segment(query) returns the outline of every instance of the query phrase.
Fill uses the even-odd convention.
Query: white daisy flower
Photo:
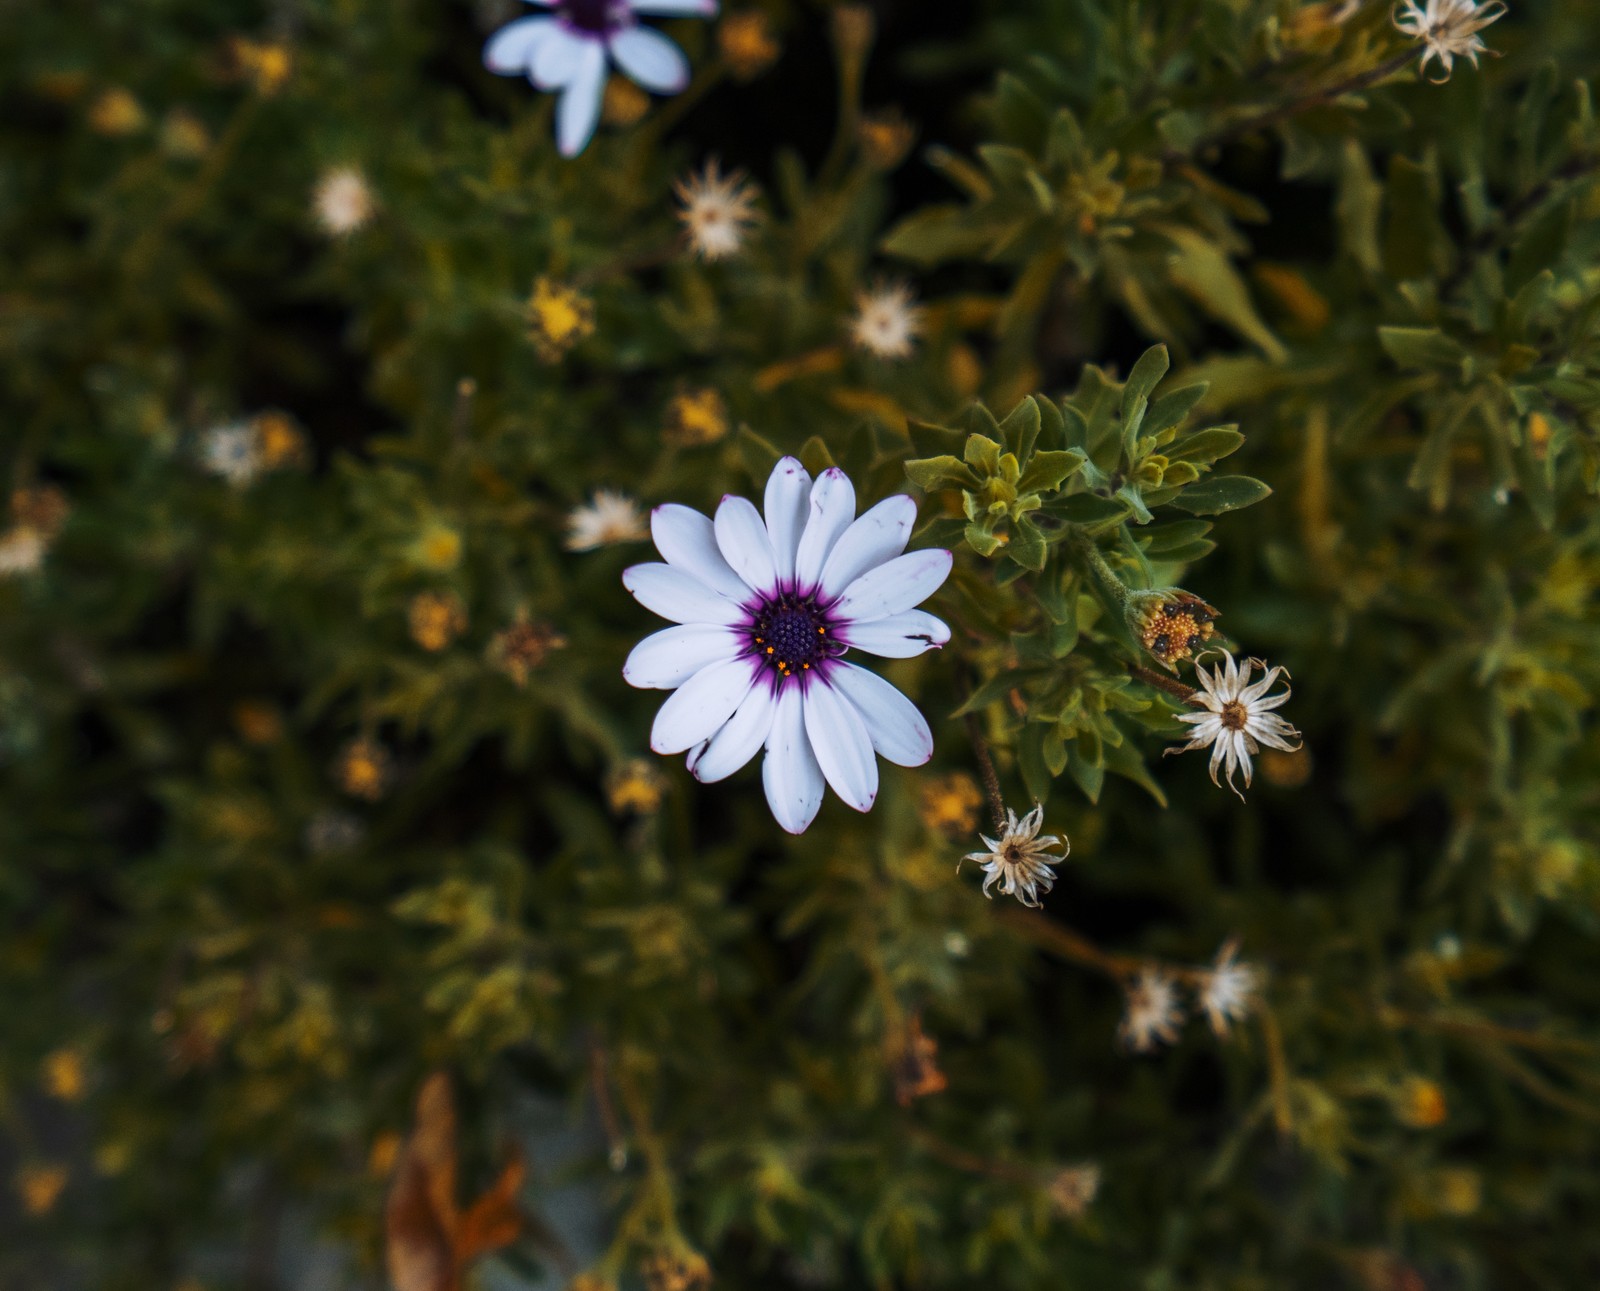
[[[200,464],[208,473],[221,477],[236,488],[242,488],[250,484],[263,468],[260,436],[253,422],[234,422],[214,427],[206,432],[200,446]]]
[[[749,227],[756,219],[755,194],[740,171],[724,176],[714,158],[698,173],[674,183],[674,190],[681,204],[678,214],[692,248],[703,260],[712,261],[731,257],[742,249]]]
[[[1426,0],[1425,9],[1414,0],[1404,0],[1404,7],[1394,15],[1394,23],[1401,32],[1423,42],[1424,50],[1420,65],[1425,70],[1430,60],[1437,59],[1443,71],[1436,84],[1448,80],[1456,57],[1465,57],[1477,68],[1479,53],[1489,52],[1478,32],[1506,14],[1507,6],[1499,0],[1482,3],[1477,0]]]
[[[566,546],[570,551],[586,551],[621,542],[641,540],[648,535],[643,517],[633,499],[623,494],[607,490],[598,490],[593,495],[589,505],[577,508],[568,515]]]
[[[1244,1019],[1255,998],[1260,985],[1260,972],[1254,965],[1236,962],[1239,945],[1237,939],[1230,939],[1220,949],[1211,967],[1202,971],[1197,997],[1213,1031],[1219,1037],[1227,1037],[1231,1023]]]
[[[856,299],[856,313],[850,324],[851,337],[857,347],[876,357],[888,360],[900,360],[910,357],[914,349],[914,342],[923,325],[922,310],[916,306],[911,288],[904,281],[876,286],[858,293]]]
[[[1175,980],[1161,969],[1144,968],[1127,988],[1126,1010],[1118,1031],[1119,1039],[1133,1052],[1148,1053],[1161,1044],[1170,1044],[1176,1041],[1184,1016],[1183,1008],[1179,1005]]]
[[[638,22],[641,16],[715,16],[719,0],[529,0],[554,13],[516,20],[497,32],[484,47],[484,63],[490,71],[503,75],[525,75],[537,89],[561,92],[556,111],[556,133],[559,152],[566,157],[576,156],[586,147],[598,123],[609,64],[614,63],[643,89],[660,94],[678,94],[689,84],[689,62],[677,45],[659,32]]]
[[[313,196],[313,210],[317,221],[326,233],[334,237],[343,237],[361,228],[372,216],[375,206],[371,191],[362,173],[355,168],[346,166],[333,169],[325,173],[316,185]]]
[[[1190,742],[1181,748],[1167,749],[1168,755],[1211,746],[1210,773],[1214,784],[1219,784],[1217,770],[1225,765],[1228,786],[1243,798],[1233,779],[1236,770],[1242,768],[1245,786],[1250,788],[1253,772],[1252,755],[1259,752],[1259,744],[1291,753],[1299,748],[1300,732],[1272,711],[1282,705],[1292,694],[1288,688],[1274,696],[1265,695],[1280,675],[1288,676],[1280,665],[1267,670],[1263,661],[1248,658],[1241,668],[1230,654],[1223,650],[1226,663],[1209,670],[1199,665],[1195,670],[1202,687],[1189,701],[1205,711],[1178,715],[1178,720],[1195,727]],[[1266,675],[1252,684],[1250,680],[1254,668],[1263,668]]]
[[[765,488],[764,513],[743,497],[724,496],[714,520],[675,503],[655,508],[651,523],[655,544],[668,563],[643,564],[624,571],[623,583],[645,607],[677,624],[643,640],[627,659],[623,677],[635,687],[674,690],[655,718],[650,746],[660,754],[688,753],[688,769],[705,784],[729,777],[765,748],[762,781],[777,823],[793,834],[804,832],[820,809],[825,783],[858,812],[870,810],[879,791],[876,755],[908,768],[926,763],[934,749],[929,725],[910,701],[884,679],[842,658],[851,647],[886,658],[910,658],[949,641],[950,631],[941,620],[913,608],[937,590],[951,570],[951,552],[934,548],[903,554],[916,518],[916,502],[906,495],[889,497],[858,517],[851,480],[835,467],[813,481],[798,460],[784,457],[775,467]]]
[[[1015,896],[1025,906],[1036,907],[1040,905],[1037,891],[1050,892],[1055,876],[1050,866],[1063,861],[1071,845],[1058,836],[1038,837],[1042,822],[1042,804],[1037,806],[1020,820],[1014,811],[1007,809],[1005,826],[999,841],[980,835],[988,851],[969,854],[962,859],[978,862],[987,875],[983,887],[984,894],[991,897],[990,888],[998,881],[1002,894]],[[1064,847],[1061,857],[1049,855],[1049,848]]]

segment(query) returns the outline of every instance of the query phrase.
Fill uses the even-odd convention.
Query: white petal
[[[603,46],[598,41],[579,34],[565,23],[557,22],[554,31],[539,41],[527,69],[530,80],[539,88],[546,90],[558,89],[568,85],[594,51],[599,51],[603,60]]]
[[[821,677],[805,683],[804,710],[806,730],[818,763],[827,781],[846,804],[859,811],[868,811],[874,803],[878,788],[878,771],[870,737],[857,710]]]
[[[511,23],[494,34],[486,44],[483,55],[485,65],[490,71],[504,75],[527,74],[539,45],[559,25],[556,19],[546,16],[524,18]]]
[[[922,602],[943,584],[952,566],[951,552],[941,549],[927,549],[898,557],[857,578],[830,609],[836,617],[847,620],[869,621],[903,613]]]
[[[689,62],[676,44],[656,30],[643,26],[634,26],[612,37],[609,42],[611,55],[624,72],[644,89],[661,94],[677,94],[687,86],[689,79]]]
[[[624,666],[623,675],[628,684],[639,688],[670,689],[678,687],[712,663],[735,657],[742,649],[743,641],[740,635],[724,627],[701,624],[665,628],[645,638],[634,647]]]
[[[689,756],[688,769],[702,783],[712,783],[725,779],[746,765],[765,746],[772,729],[777,703],[774,687],[759,679],[747,694],[734,714],[701,749]]]
[[[718,0],[628,0],[629,7],[634,13],[648,15],[712,17],[718,12]]]
[[[837,629],[837,639],[844,644],[881,657],[892,658],[910,658],[946,644],[950,639],[950,629],[943,621],[924,611],[910,610],[903,613],[867,622],[850,622]]]
[[[826,561],[836,541],[854,518],[855,498],[853,486],[845,473],[837,468],[830,468],[822,473],[812,486],[807,523],[799,544],[796,557],[796,581],[804,589],[818,584]]]
[[[864,513],[849,526],[839,538],[825,565],[821,580],[822,593],[825,600],[838,596],[858,577],[900,555],[909,540],[917,513],[916,503],[910,496],[898,495],[884,500]]]
[[[932,757],[933,741],[929,726],[914,704],[893,685],[878,675],[848,663],[840,663],[828,667],[827,680],[859,711],[874,749],[889,762],[905,767],[922,766]]]
[[[682,753],[713,735],[733,714],[750,690],[758,671],[757,665],[746,657],[713,664],[699,672],[670,696],[658,712],[652,728],[651,749],[660,754]]]
[[[715,592],[687,573],[664,564],[650,563],[631,567],[622,574],[623,584],[643,606],[662,617],[678,623],[703,623],[729,625],[744,622],[744,611],[736,602]]]
[[[792,579],[795,571],[795,555],[808,513],[811,479],[800,462],[792,457],[784,457],[774,468],[766,485],[764,501],[764,513],[779,578],[785,581]]]
[[[824,779],[806,731],[801,686],[797,681],[783,686],[778,699],[763,765],[763,782],[770,808],[781,827],[791,834],[802,834],[818,814],[824,791]]]
[[[725,560],[747,585],[759,592],[768,593],[776,589],[777,576],[772,549],[765,524],[755,506],[746,498],[729,495],[724,497],[717,510],[714,526],[717,544]]]
[[[750,590],[727,563],[717,545],[713,523],[708,517],[688,507],[677,504],[666,504],[654,508],[651,517],[651,531],[657,549],[668,563],[694,577],[716,592],[740,602],[749,598]]]
[[[558,151],[564,157],[571,158],[582,152],[592,137],[598,123],[606,75],[604,50],[598,42],[586,42],[580,66],[558,99],[555,116]]]

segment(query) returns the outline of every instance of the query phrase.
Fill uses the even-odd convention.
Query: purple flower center
[[[559,9],[560,16],[570,25],[580,30],[602,36],[612,33],[628,25],[630,10],[625,0],[560,0]]]
[[[765,599],[753,612],[749,628],[751,652],[764,660],[778,679],[800,675],[843,653],[847,647],[834,638],[834,625],[824,609],[818,606],[815,595],[788,591]]]

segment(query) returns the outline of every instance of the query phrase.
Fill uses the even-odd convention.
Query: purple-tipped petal
[[[774,817],[783,829],[792,834],[802,834],[814,820],[820,808],[824,790],[824,779],[806,730],[800,684],[790,682],[780,690],[762,769],[764,789]]]
[[[757,592],[770,593],[776,589],[777,572],[766,526],[755,506],[748,499],[730,495],[724,497],[717,511],[714,526],[718,546],[725,560],[745,583]]]
[[[910,538],[917,514],[917,504],[910,496],[898,495],[884,500],[861,515],[840,536],[825,564],[821,578],[821,593],[824,602],[839,596],[860,576],[900,555]]]
[[[708,517],[688,507],[677,504],[665,504],[655,508],[651,516],[651,531],[657,549],[669,564],[689,574],[713,590],[735,601],[743,602],[749,598],[751,589],[743,582],[724,558],[717,544],[713,523]]]
[[[902,767],[917,767],[926,763],[933,754],[933,738],[927,722],[910,699],[882,677],[851,664],[839,663],[829,668],[828,681],[859,711],[874,750],[888,761]]]
[[[671,694],[659,710],[652,728],[651,749],[660,754],[681,753],[712,737],[733,714],[750,690],[755,678],[755,668],[749,659],[741,658],[714,663],[701,671]]]
[[[797,584],[805,589],[818,584],[827,559],[839,537],[853,520],[855,512],[855,495],[853,485],[845,473],[837,468],[830,468],[822,473],[812,486],[808,519],[797,550],[795,574]]]
[[[812,480],[799,461],[792,457],[785,457],[776,464],[766,485],[764,501],[764,514],[779,579],[786,582],[794,578],[796,553],[808,513]]]
[[[846,804],[861,812],[869,811],[877,796],[879,777],[871,739],[858,711],[822,678],[809,679],[804,688],[804,713],[806,730],[818,763],[828,783]]]
[[[622,574],[623,584],[643,606],[662,617],[678,623],[701,623],[728,626],[743,622],[745,613],[738,603],[713,591],[691,575],[666,564],[650,563],[631,567]]]
[[[644,89],[660,94],[677,94],[688,85],[690,73],[688,60],[676,44],[658,31],[646,26],[633,26],[611,37],[609,43],[611,55],[623,72]]]
[[[704,624],[692,624],[663,629],[640,641],[630,653],[623,670],[624,679],[633,687],[653,689],[675,689],[712,663],[735,657],[742,649],[741,636],[728,628]]]
[[[865,622],[852,622],[842,625],[837,631],[837,639],[845,645],[885,658],[910,658],[946,644],[951,636],[949,627],[941,620],[922,610],[910,610],[903,613]]]
[[[845,621],[866,622],[904,613],[922,602],[943,584],[952,566],[951,552],[940,549],[929,549],[900,556],[855,579],[831,609],[835,617]]]

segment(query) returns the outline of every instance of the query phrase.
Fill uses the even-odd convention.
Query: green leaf
[[[1191,297],[1201,309],[1256,345],[1274,362],[1282,362],[1287,358],[1285,349],[1258,314],[1245,281],[1235,268],[1222,245],[1201,231],[1184,225],[1152,225],[1152,230],[1165,236],[1174,247],[1169,262],[1169,273],[1173,282]]]
[[[1202,382],[1175,390],[1163,395],[1151,404],[1140,428],[1140,434],[1147,437],[1155,437],[1170,429],[1179,426],[1210,389],[1207,383]]]
[[[929,265],[949,260],[974,258],[982,255],[992,240],[994,229],[985,222],[974,218],[966,207],[951,204],[924,208],[903,219],[884,237],[880,245],[885,253]]]
[[[803,444],[799,454],[800,460],[810,474],[814,477],[837,465],[830,450],[820,436],[813,435]]]
[[[974,433],[969,436],[965,445],[963,455],[965,462],[981,471],[986,476],[992,476],[998,472],[1002,445],[994,439],[986,435]]]
[[[1342,250],[1368,273],[1377,273],[1381,267],[1378,239],[1379,220],[1384,192],[1371,168],[1364,148],[1354,139],[1346,139],[1340,155],[1338,196],[1335,209],[1340,229]]]
[[[1077,493],[1047,504],[1043,511],[1050,516],[1076,524],[1092,525],[1120,518],[1127,514],[1128,508],[1118,500],[1091,493]]]
[[[1192,514],[1213,515],[1234,511],[1261,501],[1272,494],[1271,488],[1260,480],[1244,475],[1210,476],[1184,489],[1173,501],[1173,505]]]
[[[993,556],[1002,545],[1001,540],[982,524],[974,522],[967,525],[964,532],[967,543],[980,555],[986,558]]]
[[[1094,750],[1098,757],[1093,762],[1081,752],[1078,741],[1067,746],[1068,758],[1068,770],[1073,780],[1091,803],[1097,803],[1103,786],[1104,776],[1103,751],[1099,746]]]
[[[1041,417],[1037,402],[1030,396],[1022,399],[1000,424],[1003,444],[1021,460],[1025,460],[1032,451],[1040,431]]]
[[[909,419],[907,425],[907,431],[913,448],[921,457],[932,457],[960,451],[966,437],[965,432],[950,427]]]
[[[1007,547],[1007,555],[1018,565],[1025,569],[1037,572],[1044,568],[1047,555],[1047,546],[1043,533],[1029,519],[1023,518],[1014,522],[1011,529],[1010,541]]]
[[[1036,802],[1043,803],[1048,801],[1053,785],[1053,778],[1044,755],[1044,742],[1048,727],[1034,722],[1025,728],[1018,743],[1018,765],[1028,794]]]
[[[1080,450],[1065,450],[1056,452],[1038,452],[1033,455],[1019,480],[1017,488],[1020,494],[1057,491],[1063,482],[1083,467],[1087,459]]]
[[[1437,328],[1382,326],[1378,330],[1380,342],[1386,352],[1403,368],[1458,368],[1466,356],[1466,351],[1457,341]]]
[[[931,492],[950,487],[973,489],[980,487],[981,482],[965,463],[950,454],[936,457],[910,460],[905,463],[905,470],[912,483],[926,492]]]
[[[1450,239],[1439,218],[1434,177],[1431,170],[1397,154],[1390,161],[1386,194],[1387,221],[1383,249],[1384,272],[1397,281],[1432,277],[1449,257]]]
[[[1218,426],[1200,430],[1180,437],[1164,450],[1164,455],[1171,461],[1183,461],[1211,463],[1232,454],[1245,443],[1245,436],[1233,426]]]
[[[1169,353],[1164,345],[1156,345],[1146,350],[1135,364],[1123,388],[1121,403],[1122,426],[1121,430],[1124,453],[1131,461],[1135,442],[1149,404],[1149,397],[1170,366]]]

